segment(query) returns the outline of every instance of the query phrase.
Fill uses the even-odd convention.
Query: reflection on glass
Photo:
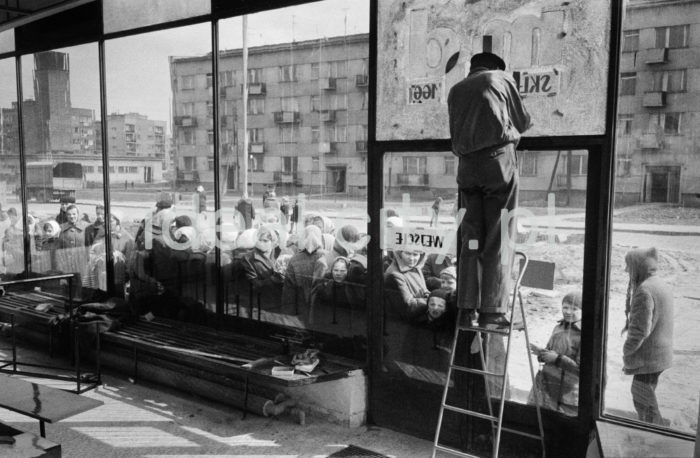
[[[328,1],[267,12],[221,21],[218,84],[219,169],[197,158],[198,154],[189,145],[178,149],[177,165],[178,183],[189,187],[200,181],[207,188],[213,187],[213,173],[218,173],[221,190],[221,244],[227,314],[314,331],[327,343],[326,350],[364,359],[366,243],[367,61],[369,53],[368,2],[359,3],[356,11],[341,10],[342,2]],[[208,56],[172,59],[173,79],[178,81],[174,109],[182,121],[176,141],[186,143],[215,124],[213,118],[190,115],[202,98],[191,90],[188,77],[202,71]]]
[[[608,302],[606,362],[605,413],[692,435],[696,434],[698,413],[696,373],[698,354],[696,321],[699,316],[697,270],[700,263],[698,220],[697,157],[694,147],[698,105],[691,75],[700,62],[688,49],[697,49],[693,35],[700,10],[698,2],[682,4],[664,1],[647,8],[642,2],[628,1],[626,7],[623,28],[624,46],[620,64],[622,81],[634,74],[636,81],[636,91],[622,89],[618,95],[618,121],[616,136],[616,172]]]
[[[215,311],[215,258],[214,203],[211,197],[214,151],[210,131],[212,127],[211,58],[210,24],[192,26],[111,40],[105,43],[107,102],[107,134],[104,139],[108,147],[113,251],[115,255],[115,284],[117,291],[126,294],[141,315],[150,312],[158,316],[203,323],[205,310]],[[196,66],[181,76],[176,70],[175,55],[207,55]],[[183,181],[182,164],[201,166],[201,173]]]
[[[104,256],[93,250],[93,243],[101,237],[97,234],[99,228],[104,238],[103,216],[98,216],[97,207],[103,206],[102,178],[95,170],[102,167],[102,150],[98,138],[100,129],[99,108],[99,78],[97,46],[93,44],[23,56],[21,60],[23,96],[22,107],[26,178],[27,209],[36,222],[31,238],[32,272],[37,274],[58,273],[75,273],[74,296],[90,300],[101,291],[106,291],[106,273]],[[64,285],[55,285],[59,290]]]
[[[523,333],[517,332],[512,336],[512,350],[506,394],[509,400],[525,403],[534,403],[538,395],[544,407],[570,415],[577,415],[581,301],[587,162],[587,151],[519,151],[518,156],[520,171],[519,206],[512,216],[518,218],[515,248],[529,256],[531,273],[535,280],[524,281],[521,290],[525,304],[531,348],[527,348]],[[384,245],[385,249],[385,299],[387,348],[385,366],[399,376],[437,385],[444,384],[457,304],[454,292],[457,283],[454,254],[448,247],[456,238],[460,215],[456,200],[456,174],[451,153],[391,153],[385,159]],[[441,253],[430,253],[425,249],[395,250],[396,234],[408,231],[430,234],[435,230],[447,241]],[[502,371],[504,340],[492,335],[487,346],[487,367],[494,372]],[[502,380],[495,377],[487,380],[490,394],[499,396]],[[527,358],[531,358],[535,367],[541,366],[534,391]]]
[[[20,178],[19,139],[16,90],[16,73],[13,59],[5,59],[0,62],[0,78],[2,82],[0,92],[0,108],[2,112],[2,140],[0,144],[0,237],[2,245],[0,252],[0,279],[12,279],[15,275],[24,272],[24,248],[23,241],[22,208],[20,198]],[[27,227],[30,231],[34,231],[37,218],[27,217]]]

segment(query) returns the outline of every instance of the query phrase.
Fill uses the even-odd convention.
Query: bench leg
[[[46,437],[45,432],[45,422],[42,420],[40,420],[40,434],[42,438],[44,438]]]

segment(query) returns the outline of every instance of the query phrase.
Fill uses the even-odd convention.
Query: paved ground
[[[430,457],[432,443],[377,427],[347,428],[329,424],[315,417],[308,417],[305,427],[297,424],[292,417],[266,418],[249,414],[244,420],[240,411],[155,385],[130,383],[127,378],[109,372],[104,378],[104,385],[83,395],[104,401],[104,406],[46,426],[47,439],[62,444],[63,457],[76,458],[146,457],[151,458],[193,457],[223,458],[254,457],[324,457],[351,444],[395,457]],[[12,412],[0,410],[0,422],[38,434],[39,426],[37,421]],[[24,349],[20,353],[25,361],[41,361],[55,363],[36,351]],[[10,357],[4,341],[0,341],[0,357],[4,359]],[[62,382],[32,380],[56,387],[62,386]]]

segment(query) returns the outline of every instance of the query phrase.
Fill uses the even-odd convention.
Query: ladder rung
[[[491,329],[478,326],[467,326],[461,325],[457,328],[462,331],[466,331],[486,333],[502,335],[509,335],[510,333],[509,328],[499,328]]]
[[[506,374],[499,373],[495,373],[478,369],[468,368],[463,366],[453,365],[450,367],[455,370],[482,375],[489,376],[499,377],[504,378]]]
[[[463,457],[468,458],[475,458],[479,457],[477,455],[473,455],[448,447],[437,444],[438,445],[434,445],[434,448],[438,450],[453,454],[454,455]]]
[[[490,415],[470,410],[461,408],[446,404],[443,404],[443,408],[452,411],[466,415],[468,415],[487,420],[493,421],[497,421],[498,419],[497,417]]]
[[[511,433],[516,434],[534,439],[540,440],[544,440],[541,436],[537,434],[533,434],[518,430],[512,429],[513,428],[501,427],[502,431]]]

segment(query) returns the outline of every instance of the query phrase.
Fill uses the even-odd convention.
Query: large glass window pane
[[[647,65],[637,68],[640,80],[653,80],[655,89],[666,91],[687,90],[681,97],[670,94],[656,108],[644,102],[642,93],[629,102],[619,102],[620,111],[642,120],[622,127],[631,131],[629,135],[616,137],[616,170],[607,317],[606,372],[603,402],[605,414],[695,436],[697,429],[698,405],[697,399],[698,333],[696,323],[700,316],[697,272],[700,261],[699,184],[696,138],[700,108],[697,96],[698,88],[685,83],[685,73],[690,78],[700,65],[698,56],[683,50],[668,49],[662,68]],[[640,29],[640,40],[656,47],[694,46],[685,38],[696,28],[700,14],[700,4],[694,2],[679,4],[668,2],[651,6],[629,0],[626,5],[624,28]],[[668,27],[668,23],[678,23],[678,17],[691,24]],[[628,71],[632,62],[622,62],[620,72]]]
[[[77,281],[73,282],[75,295],[88,300],[107,291],[102,174],[102,151],[100,139],[100,106],[98,52],[96,43],[37,53],[21,57],[23,98],[22,105],[24,143],[27,173],[27,208],[38,220],[32,251],[32,272],[42,274],[55,272],[76,274]]]
[[[519,85],[520,92],[525,96],[534,124],[527,136],[574,135],[600,134],[604,132],[606,98],[610,12],[610,3],[599,0],[587,2],[506,2],[498,8],[484,8],[480,2],[441,2],[439,6],[429,0],[417,0],[399,5],[393,1],[378,1],[377,134],[379,140],[449,138],[446,103],[450,88],[468,74],[471,55],[484,51],[500,54]]]
[[[223,253],[227,314],[309,330],[328,343],[326,349],[355,358],[363,359],[365,330],[366,210],[366,141],[367,107],[362,103],[367,91],[366,81],[356,78],[364,74],[369,53],[369,2],[360,2],[349,10],[342,1],[332,0],[255,14],[221,21],[220,30],[219,72],[232,72],[236,87],[218,87],[219,106],[231,107],[219,113],[220,168],[218,172],[222,190],[222,236],[226,241]],[[181,72],[198,62],[193,57],[173,60],[174,71]]]
[[[210,80],[212,71],[210,24],[192,26],[111,40],[105,43],[107,103],[107,135],[112,221],[118,236],[114,246],[129,263],[114,272],[117,288],[128,287],[131,300],[142,314],[150,311],[156,315],[189,321],[202,321],[206,310],[214,311],[216,293],[215,242],[215,223],[213,193],[213,101]],[[174,55],[205,56],[192,65],[178,66]]]
[[[531,273],[527,276],[538,281],[524,281],[521,290],[532,349],[527,348],[524,333],[516,331],[513,336],[506,394],[510,401],[533,404],[538,395],[544,407],[571,416],[578,414],[578,371],[581,331],[580,326],[587,168],[588,153],[584,150],[566,151],[519,151],[519,205],[507,216],[517,228],[514,239],[503,241],[529,257]],[[385,312],[387,317],[385,366],[398,377],[435,385],[443,385],[458,303],[454,289],[469,283],[464,265],[458,273],[445,269],[456,264],[457,227],[472,222],[457,206],[456,173],[444,174],[443,163],[452,153],[392,153],[385,156],[384,236],[382,242],[385,249]],[[491,335],[485,343],[487,368],[497,373],[503,370],[504,338]],[[425,244],[404,250],[398,249],[403,243],[396,233],[443,237],[444,243],[436,248]],[[502,379],[494,377],[486,381],[493,397],[500,396]],[[441,315],[432,308],[433,296],[446,297],[446,312]],[[577,318],[570,324],[564,317],[564,302],[577,310]],[[529,371],[528,358],[532,360],[537,375],[534,389]],[[548,352],[560,353],[566,364],[556,365]],[[516,303],[515,323],[523,323]],[[472,198],[463,190],[462,205]],[[415,257],[417,265],[410,268]]]
[[[211,0],[164,1],[160,0],[105,0],[102,5],[103,11],[104,29],[105,33],[109,33],[132,29],[157,24],[209,14],[211,10]]]
[[[2,240],[2,248],[0,252],[0,278],[8,280],[25,271],[24,258],[23,230],[20,180],[19,131],[17,99],[16,68],[14,59],[5,59],[0,61],[0,107],[2,118],[2,129],[0,147],[0,236]],[[33,232],[38,224],[37,217],[27,217],[27,228]]]

